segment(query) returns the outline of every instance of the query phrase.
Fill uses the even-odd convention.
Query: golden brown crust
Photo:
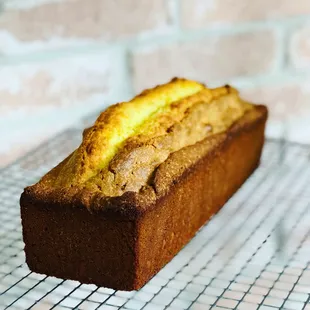
[[[83,142],[80,146],[72,155],[61,169],[54,170],[54,174],[46,176],[52,180],[54,187],[75,186],[83,183],[93,176],[101,169],[107,166],[110,161],[126,139],[132,136],[139,127],[152,115],[173,102],[196,93],[204,88],[202,84],[197,82],[183,79],[174,79],[169,83],[158,86],[150,90],[146,90],[128,102],[124,102],[116,104],[110,107],[100,115],[93,126],[84,132]]]
[[[83,140],[81,146],[75,151],[63,162],[51,171],[39,181],[41,189],[47,192],[63,192],[70,200],[77,192],[84,197],[97,196],[116,197],[128,192],[138,192],[152,182],[156,168],[164,163],[171,154],[205,139],[205,138],[225,131],[248,111],[253,109],[253,105],[243,101],[236,90],[228,86],[211,89],[205,88],[201,84],[186,80],[176,79],[169,83],[145,92],[131,101],[113,106],[101,114],[93,127],[89,128],[83,132]],[[156,112],[148,114],[151,110]],[[133,119],[128,118],[131,114]],[[181,100],[172,101],[177,98]]]
[[[202,141],[182,149],[170,155],[166,161],[157,168],[151,183],[138,192],[129,191],[119,196],[113,197],[107,197],[98,191],[96,192],[86,189],[82,191],[75,187],[69,188],[63,188],[56,191],[44,186],[40,183],[26,188],[21,199],[28,199],[36,201],[39,203],[48,203],[60,205],[63,207],[69,207],[86,208],[91,212],[98,212],[121,219],[133,219],[140,216],[150,209],[155,206],[157,201],[167,194],[173,187],[173,185],[185,176],[199,160],[208,156],[213,156],[213,152],[218,150],[235,136],[259,123],[264,123],[267,118],[267,110],[265,106],[256,106],[252,109],[236,122],[225,132],[208,137]]]

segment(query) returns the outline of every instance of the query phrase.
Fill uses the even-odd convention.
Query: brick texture
[[[190,28],[197,28],[207,26],[218,26],[227,25],[240,22],[281,19],[282,18],[310,14],[310,1],[306,0],[299,0],[295,1],[287,0],[254,0],[250,1],[246,0],[181,0],[181,14],[182,26]]]
[[[266,85],[259,87],[254,87],[250,89],[245,89],[240,92],[244,98],[253,102],[267,104],[270,112],[269,127],[267,132],[268,136],[279,137],[283,132],[284,125],[286,128],[287,134],[286,138],[293,141],[310,144],[310,94],[309,81],[305,81],[298,83],[278,83],[275,85]]]
[[[256,103],[263,103],[268,105],[270,110],[270,116],[274,119],[279,120],[283,120],[291,118],[299,117],[303,115],[310,115],[310,89],[307,82],[303,82],[301,83],[294,83],[290,84],[286,83],[273,85],[274,86],[267,85],[242,90],[241,93],[244,97],[246,99]],[[310,121],[309,123],[309,130],[310,128]]]
[[[183,76],[188,78],[197,79],[207,83],[221,81],[228,82],[231,78],[251,76],[272,70],[275,58],[277,57],[275,49],[276,41],[274,34],[270,31],[262,31],[226,36],[205,38],[199,41],[174,44],[151,50],[133,52],[132,58],[133,80],[135,90],[139,91],[143,89],[168,80],[175,76]]]
[[[98,41],[98,39],[114,39],[128,37],[159,28],[167,26],[168,20],[167,6],[165,0],[150,0],[146,1],[140,0],[60,0],[40,3],[40,1],[34,6],[8,7],[0,16],[0,51],[2,47],[2,53],[14,52],[19,53],[22,42],[26,47],[31,49],[46,48],[50,45],[53,48],[66,45],[81,40],[81,42],[90,41]]]
[[[7,113],[16,112],[21,109],[26,108],[28,113],[32,113],[43,107],[54,106],[52,107],[71,106],[85,104],[92,104],[96,105],[104,102],[104,99],[110,96],[114,91],[117,92],[115,86],[121,79],[119,72],[119,64],[121,62],[116,53],[108,53],[98,54],[96,53],[72,57],[65,57],[49,61],[31,62],[2,67],[0,71],[0,103],[0,117],[2,117]]]
[[[2,66],[0,72],[0,130],[1,134],[0,157],[0,165],[5,165],[43,140],[76,122],[84,115],[91,112],[104,109],[107,104],[107,99],[125,93],[123,86],[125,84],[119,72],[123,63],[121,55],[116,52],[107,53],[89,53],[84,55],[70,56],[50,60],[24,63],[12,65]]]
[[[271,113],[267,135],[275,135],[273,124],[281,126],[288,123],[292,141],[310,142],[310,93],[309,89],[310,75],[310,24],[304,20],[310,17],[310,0],[304,0],[155,0],[3,0],[0,15],[0,164],[6,163],[48,136],[62,130],[86,114],[105,108],[108,104],[127,99],[143,89],[166,82],[176,75],[201,81],[212,87],[227,83],[246,86],[241,92],[251,101],[267,103]],[[274,84],[257,85],[256,81],[263,81],[265,77]],[[281,82],[290,80],[296,83]]]
[[[310,24],[307,24],[302,27],[295,29],[290,39],[289,54],[290,52],[290,62],[293,67],[297,69],[301,69],[310,68]]]

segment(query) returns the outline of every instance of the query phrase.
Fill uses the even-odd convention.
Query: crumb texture
[[[210,89],[197,82],[183,79],[174,79],[170,82],[145,91],[128,102],[119,103],[110,107],[100,115],[92,127],[84,131],[82,143],[71,155],[41,179],[40,183],[45,187],[52,188],[74,188],[93,193],[97,192],[108,197],[120,196],[126,192],[138,192],[144,187],[153,183],[155,170],[173,154],[208,137],[224,132],[253,108],[253,105],[242,100],[235,89],[228,86]]]

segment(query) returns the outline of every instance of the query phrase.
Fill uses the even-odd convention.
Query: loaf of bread
[[[62,278],[123,290],[139,289],[167,263],[226,202],[258,166],[264,141],[264,130],[268,112],[265,106],[251,104],[241,99],[237,91],[229,86],[210,89],[197,82],[183,79],[174,79],[168,83],[143,92],[132,100],[111,106],[99,116],[94,125],[84,131],[81,145],[57,166],[49,172],[36,184],[26,188],[21,197],[21,213],[27,265],[32,271]]]

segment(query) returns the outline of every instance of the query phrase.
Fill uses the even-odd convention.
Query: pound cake
[[[27,264],[32,271],[48,275],[121,290],[132,290],[139,289],[179,252],[191,239],[200,227],[214,215],[238,189],[258,166],[264,142],[264,131],[268,112],[265,106],[248,103],[240,98],[237,90],[229,86],[210,89],[198,82],[175,78],[169,83],[144,91],[130,101],[111,106],[100,115],[93,126],[84,131],[81,145],[58,165],[49,172],[36,184],[26,188],[21,197],[21,214]]]

